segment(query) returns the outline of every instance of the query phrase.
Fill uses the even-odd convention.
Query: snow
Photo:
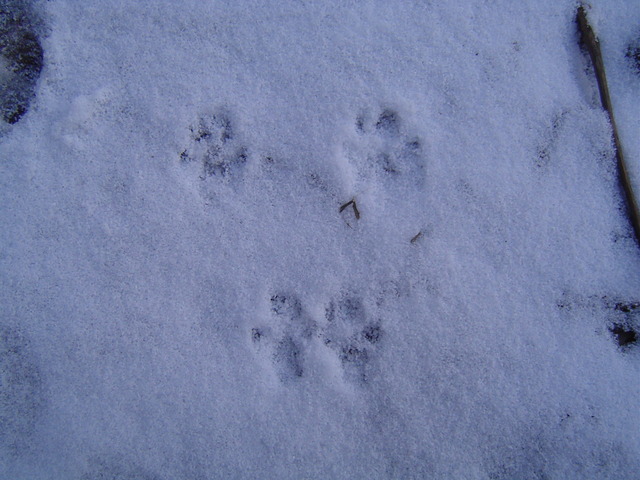
[[[476,2],[182,2],[3,1],[0,5],[27,12],[44,48],[44,66],[26,115],[0,130],[0,424],[0,477],[16,479],[369,478],[617,478],[634,478],[640,466],[640,381],[637,345],[619,346],[611,330],[615,324],[639,330],[640,252],[626,217],[617,181],[610,127],[586,53],[579,48],[574,1]],[[624,53],[639,33],[640,5],[620,0],[598,0],[588,14],[600,38],[621,139],[638,191],[640,187],[639,74]]]

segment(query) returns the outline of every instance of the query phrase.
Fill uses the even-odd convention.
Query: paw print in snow
[[[364,114],[357,117],[355,123],[357,138],[352,142],[345,144],[345,153],[361,180],[372,181],[377,180],[388,183],[407,183],[422,187],[424,180],[424,159],[422,143],[419,137],[411,135],[406,132],[399,113],[392,109],[383,109],[377,116],[371,118]]]
[[[344,295],[330,302],[326,308],[324,321],[316,323],[307,313],[296,295],[285,293],[271,295],[269,320],[265,325],[251,329],[251,339],[258,354],[262,353],[266,355],[283,383],[292,383],[305,376],[307,371],[305,364],[307,360],[306,352],[312,342],[321,342],[318,348],[328,348],[339,359],[345,380],[361,385],[365,384],[375,375],[375,365],[376,351],[383,336],[383,331],[379,322],[370,321],[362,301],[358,296]]]
[[[304,352],[315,331],[315,323],[311,320],[303,309],[300,301],[295,295],[286,293],[279,293],[271,296],[270,301],[270,318],[269,326],[253,328],[251,332],[252,341],[259,351],[266,351],[281,381],[286,382],[294,381],[304,376]]]
[[[201,180],[205,180],[210,177],[216,177],[222,181],[239,174],[248,160],[247,148],[238,144],[230,117],[222,112],[201,116],[196,124],[190,127],[191,135],[190,146],[180,154],[181,163],[199,162],[202,166]]]
[[[38,33],[38,25],[39,21],[30,5],[31,2],[19,1],[2,1],[0,5],[0,79],[0,119],[9,124],[16,124],[28,110],[31,103],[36,95],[38,81],[44,65],[44,53]]]
[[[375,351],[383,333],[379,322],[370,322],[361,299],[355,296],[346,295],[336,300],[332,300],[326,308],[326,324],[321,334],[325,345],[333,350],[337,355],[341,362],[345,379],[361,384],[366,384],[373,374],[373,361]]]

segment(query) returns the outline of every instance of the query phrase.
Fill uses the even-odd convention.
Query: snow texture
[[[574,0],[459,2],[342,1],[220,2],[157,0],[153,2],[0,0],[0,357],[0,479],[407,478],[490,479],[633,479],[640,470],[640,349],[640,253],[627,218],[617,179],[611,129],[586,51],[579,46]],[[620,135],[636,188],[640,192],[640,2],[594,0],[587,13],[601,42]]]

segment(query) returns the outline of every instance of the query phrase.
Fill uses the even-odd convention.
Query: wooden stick
[[[353,199],[348,202],[347,202],[340,207],[339,212],[340,213],[342,213],[347,207],[352,206],[353,211],[356,219],[359,220],[360,218],[360,213],[357,207],[356,201],[354,197]]]
[[[595,70],[602,105],[607,112],[612,126],[618,171],[620,180],[623,190],[628,213],[635,235],[636,241],[640,247],[640,212],[630,179],[624,157],[614,117],[613,108],[610,98],[603,59],[601,53],[599,41],[588,21],[587,14],[584,6],[579,6],[577,13],[577,22],[582,36],[582,40],[586,46]]]

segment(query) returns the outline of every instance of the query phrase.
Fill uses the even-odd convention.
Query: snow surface
[[[640,472],[640,361],[637,345],[620,348],[610,330],[615,323],[639,329],[640,311],[615,308],[640,301],[640,253],[625,215],[617,180],[609,121],[601,108],[592,67],[578,44],[574,1],[417,2],[382,1],[55,1],[33,3],[45,60],[36,95],[23,119],[0,132],[0,424],[0,479],[391,478],[532,479],[632,479]],[[601,40],[622,141],[636,184],[640,188],[640,76],[624,55],[627,44],[640,36],[640,2],[594,0],[589,16]]]

